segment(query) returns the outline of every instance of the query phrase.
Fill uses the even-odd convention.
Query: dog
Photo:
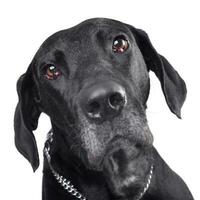
[[[34,57],[26,72],[18,79],[17,88],[19,99],[15,112],[14,123],[16,148],[30,163],[34,171],[39,167],[39,157],[36,142],[32,131],[37,128],[38,120],[41,113],[45,113],[50,117],[52,128],[48,135],[44,150],[43,183],[42,200],[86,199],[91,200],[112,200],[116,199],[125,200],[193,200],[192,195],[184,181],[174,172],[170,168],[161,157],[153,145],[153,137],[148,125],[146,115],[146,105],[150,88],[149,71],[154,72],[160,82],[165,99],[171,112],[181,119],[181,109],[186,97],[186,86],[183,80],[167,60],[155,50],[146,32],[124,23],[106,18],[94,18],[85,21],[71,28],[57,32],[48,38],[41,46]]]

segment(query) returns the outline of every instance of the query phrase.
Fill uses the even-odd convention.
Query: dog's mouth
[[[103,157],[107,155],[111,151],[115,149],[115,147],[125,146],[130,147],[136,151],[132,151],[132,154],[137,154],[138,149],[148,146],[152,146],[153,141],[153,137],[146,120],[145,117],[133,112],[131,107],[127,106],[122,113],[111,121],[106,121],[100,124],[96,123],[91,123],[87,118],[82,112],[81,110],[78,110],[79,114],[78,128],[80,132],[80,145],[84,152],[85,152],[85,156],[88,161],[88,164],[86,164],[86,167],[93,168],[98,170],[102,167],[97,165],[102,165]]]
[[[110,191],[113,196],[118,199],[130,196],[135,196],[142,195],[149,187],[152,175],[153,158],[152,155],[152,146],[144,147],[136,147],[132,144],[130,140],[127,140],[123,138],[119,137],[108,145],[109,147],[103,157],[96,159],[96,162],[90,163],[87,162],[85,165],[87,169],[97,172],[100,172],[104,176]]]

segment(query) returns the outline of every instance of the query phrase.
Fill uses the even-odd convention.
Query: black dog
[[[41,112],[45,113],[51,118],[52,128],[45,146],[44,174],[43,179],[43,200],[56,200],[77,199],[102,200],[120,199],[127,200],[193,200],[192,196],[186,185],[180,177],[167,166],[153,146],[153,137],[148,127],[145,110],[150,88],[148,71],[153,71],[159,79],[166,101],[171,111],[180,118],[180,111],[186,96],[186,85],[179,75],[164,57],[156,52],[145,32],[123,23],[114,20],[97,18],[88,20],[72,28],[55,33],[44,42],[36,54],[26,73],[21,76],[17,85],[19,100],[15,114],[15,143],[18,150],[31,164],[34,171],[38,168],[39,160],[36,142],[32,131],[37,128],[38,119]]]

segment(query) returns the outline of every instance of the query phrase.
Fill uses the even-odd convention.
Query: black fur
[[[58,32],[47,39],[39,49],[25,74],[20,77],[17,86],[19,100],[15,113],[15,143],[18,150],[31,164],[34,171],[39,167],[39,160],[36,142],[32,131],[36,129],[39,116],[42,111],[50,117],[54,134],[54,138],[51,149],[52,164],[55,169],[70,180],[89,200],[134,199],[139,192],[144,188],[151,164],[154,168],[153,177],[149,188],[142,199],[147,200],[193,200],[192,195],[184,182],[176,173],[172,171],[162,159],[153,146],[153,137],[147,123],[145,110],[150,88],[148,70],[153,71],[159,79],[166,101],[171,111],[180,118],[182,106],[186,96],[186,85],[179,75],[164,57],[158,54],[152,45],[146,33],[129,25],[114,20],[98,18],[88,20],[72,28]],[[127,103],[118,115],[101,121],[91,120],[85,113],[83,107],[86,97],[93,86],[104,83],[111,84],[111,83],[126,89]],[[70,195],[57,183],[52,174],[46,159],[44,159],[43,192],[43,200],[58,200],[75,199]],[[112,44],[115,36],[123,35],[129,42],[128,50],[120,54],[112,51]],[[48,80],[45,76],[47,64],[55,65],[61,72],[61,76],[54,80]],[[130,176],[137,179],[127,183]]]

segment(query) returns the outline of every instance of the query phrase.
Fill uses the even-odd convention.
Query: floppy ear
[[[37,147],[34,135],[33,136],[32,130],[34,130],[37,128],[38,120],[40,113],[39,109],[37,105],[37,95],[36,86],[35,86],[33,77],[30,68],[30,66],[26,73],[22,75],[19,79],[17,83],[17,89],[19,100],[15,112],[14,120],[15,138],[15,143],[16,147],[21,154],[30,162],[34,171],[38,168],[39,164],[39,159]]]
[[[164,94],[167,103],[172,113],[173,113],[179,118],[181,118],[181,108],[185,100],[187,91],[185,83],[178,73],[171,65],[167,60],[166,58],[161,55],[157,53],[155,49],[151,43],[149,38],[147,34],[143,30],[134,28],[134,27],[128,25],[134,36],[136,40],[136,42],[143,56],[148,69],[154,72],[158,78],[161,84],[162,90]]]

